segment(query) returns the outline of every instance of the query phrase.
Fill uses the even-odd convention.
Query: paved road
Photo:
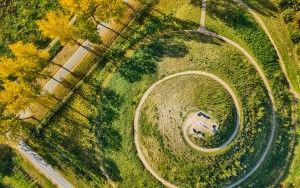
[[[44,160],[27,145],[22,141],[17,148],[21,153],[24,156],[41,172],[52,182],[58,186],[58,187],[67,188],[73,187],[64,177],[59,174]],[[59,69],[57,73],[44,85],[43,90],[49,93],[53,93],[56,87],[61,83],[58,82],[64,80],[69,73],[67,70],[72,70],[75,66],[79,64],[81,59],[88,53],[89,53],[87,49],[81,46],[77,50],[71,57],[63,66],[63,67]],[[32,113],[30,107],[29,107],[18,114],[20,119],[25,119],[32,116]],[[82,45],[88,47],[92,46],[90,42],[86,40]],[[98,32],[100,33],[105,28],[102,26],[98,26]],[[75,15],[71,20],[69,24],[73,24],[76,19]],[[108,178],[109,183],[114,187],[115,187],[114,183]],[[108,177],[105,171],[104,169],[104,175]],[[109,26],[109,24],[101,23],[104,25]],[[125,0],[125,2],[129,2],[129,0]],[[55,38],[53,43],[54,43],[56,39]]]
[[[72,185],[62,176],[57,172],[45,161],[36,153],[23,142],[22,142],[17,146],[17,150],[24,156],[41,172],[50,180],[51,180],[52,183],[61,188],[73,188],[73,185]]]
[[[60,85],[60,82],[64,80],[69,73],[68,69],[69,70],[72,70],[75,66],[79,64],[81,60],[85,55],[89,53],[89,51],[85,48],[81,46],[75,51],[75,52],[68,60],[63,66],[63,67],[59,69],[57,73],[44,85],[43,90],[47,92],[48,93],[53,93],[58,85]],[[82,43],[82,45],[89,48],[91,45],[89,41],[86,41]]]

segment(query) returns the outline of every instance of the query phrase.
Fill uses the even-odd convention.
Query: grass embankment
[[[299,121],[297,126],[296,133],[296,146],[293,157],[293,161],[292,162],[288,173],[284,182],[283,183],[284,187],[300,187],[300,162],[299,164],[300,158],[300,149],[299,145],[300,141],[300,132],[299,125],[300,127]],[[300,115],[300,103],[299,102],[297,108],[298,114],[297,116],[299,119]]]
[[[180,111],[175,109],[180,106],[187,100],[191,100],[190,105],[187,109],[195,107],[197,101],[194,97],[199,96],[199,100],[204,99],[187,88],[181,90],[179,83],[174,87],[170,86],[172,91],[169,95],[168,99],[173,98],[178,98],[178,100],[164,100],[163,93],[169,90],[164,88],[160,91],[154,92],[153,94],[161,97],[156,106],[150,113],[143,113],[141,121],[142,125],[153,129],[144,135],[142,134],[143,151],[151,165],[161,176],[181,187],[201,186],[216,187],[232,182],[236,180],[255,163],[264,149],[271,125],[269,121],[270,115],[270,102],[268,98],[262,82],[256,72],[248,61],[239,51],[223,42],[204,36],[196,34],[192,35],[181,33],[173,33],[169,35],[161,36],[148,45],[142,48],[144,52],[136,52],[136,56],[142,55],[146,56],[147,52],[152,54],[152,58],[160,55],[151,53],[151,47],[157,46],[162,43],[173,45],[158,51],[163,54],[161,59],[157,60],[157,69],[155,75],[146,77],[137,83],[131,84],[123,81],[122,77],[115,75],[110,86],[122,96],[129,96],[125,98],[128,100],[134,96],[141,96],[146,89],[154,82],[167,75],[189,70],[202,70],[216,75],[220,77],[230,85],[240,98],[243,109],[243,124],[237,137],[229,147],[224,150],[211,155],[195,151],[188,146],[182,138],[180,125],[182,120],[180,120]],[[217,94],[211,96],[212,104],[218,100],[222,101],[220,105],[215,105],[215,110],[222,112],[226,103],[222,97],[218,99]],[[130,124],[124,121],[123,117],[120,117],[113,126]],[[173,119],[171,124],[166,123],[166,120]],[[158,116],[158,123],[152,118]],[[135,88],[130,92],[127,88]],[[123,106],[124,110],[130,107]],[[162,109],[162,104],[164,107],[162,111],[156,109]],[[133,116],[133,111],[132,114],[126,120]],[[124,62],[123,67],[128,64]],[[191,104],[193,100],[194,99],[195,104]],[[176,92],[177,88],[181,93]],[[177,53],[179,48],[181,53]],[[210,94],[209,89],[206,94]],[[132,103],[136,103],[134,98]],[[120,114],[125,114],[122,110]],[[186,87],[188,83],[184,82]],[[242,151],[238,148],[244,148]],[[186,112],[182,109],[182,113]]]
[[[292,120],[292,112],[293,98],[288,90],[288,84],[281,70],[278,58],[276,52],[267,36],[257,23],[250,13],[249,13],[241,6],[231,0],[213,0],[208,2],[207,9],[208,13],[207,22],[207,27],[237,42],[255,57],[260,64],[270,82],[275,97],[277,108],[277,122],[280,124],[277,127],[276,136],[271,151],[267,157],[261,168],[259,168],[256,174],[243,184],[245,186],[253,186],[264,187],[268,185],[272,185],[275,181],[270,181],[281,177],[282,171],[286,165],[286,161],[289,161],[288,157],[293,147],[292,145],[294,136],[293,128],[296,122]],[[270,174],[272,178],[266,175],[266,173]],[[256,182],[252,183],[248,184],[248,182]]]
[[[226,142],[233,133],[236,125],[235,123],[236,111],[232,98],[225,88],[217,82],[208,77],[197,75],[187,75],[185,76],[180,76],[167,81],[156,88],[149,97],[143,108],[141,119],[142,123],[141,124],[142,135],[154,136],[152,135],[150,130],[157,129],[152,126],[158,126],[162,132],[161,134],[165,136],[164,131],[170,135],[174,131],[182,131],[180,128],[186,120],[189,115],[201,111],[209,114],[211,118],[218,126],[218,132],[214,135],[210,135],[208,132],[203,138],[195,137],[197,134],[192,134],[188,131],[189,139],[199,146],[211,148],[219,146]],[[182,139],[174,137],[175,141]],[[178,134],[180,138],[182,134]]]
[[[25,160],[8,146],[0,145],[0,154],[1,152],[0,159],[0,187],[24,188],[34,188],[39,187],[50,188],[54,188],[55,186],[50,182],[33,167]]]

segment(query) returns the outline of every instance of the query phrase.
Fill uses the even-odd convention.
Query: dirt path
[[[234,102],[237,111],[235,128],[234,131],[228,140],[220,146],[219,147],[211,148],[207,148],[201,147],[193,143],[188,137],[188,131],[186,131],[186,130],[190,124],[188,121],[184,122],[182,129],[184,138],[191,147],[202,152],[215,152],[223,149],[229,145],[233,140],[236,136],[240,128],[240,124],[241,124],[243,120],[242,114],[242,106],[236,94],[227,83],[220,78],[212,74],[201,71],[191,71],[187,72],[182,73],[184,74],[179,74],[176,76],[193,74],[206,76],[211,78],[218,82],[218,83],[224,87],[231,96]]]
[[[285,76],[288,81],[290,88],[291,92],[294,94],[297,99],[300,99],[300,93],[297,92],[294,88],[292,83],[291,82],[286,69],[281,53],[280,53],[278,48],[272,36],[264,22],[258,14],[246,4],[241,0],[233,0],[236,2],[242,5],[248,12],[252,14],[252,15],[260,25],[261,27],[264,31],[268,37],[272,44],[279,58],[279,62],[282,70]]]
[[[272,105],[272,125],[270,137],[267,145],[261,157],[255,166],[245,175],[239,180],[236,182],[226,187],[230,188],[234,187],[238,185],[250,177],[260,166],[263,162],[269,151],[273,142],[274,137],[277,123],[276,122],[276,112],[275,114],[276,108],[276,104],[275,99],[273,95],[273,93],[267,78],[266,77],[263,71],[259,65],[251,55],[244,49],[239,45],[233,41],[225,37],[219,35],[215,33],[208,31],[203,31],[203,34],[209,35],[220,39],[223,40],[228,43],[240,50],[250,61],[255,68],[258,73],[263,81],[267,89],[269,97],[270,97]]]
[[[201,10],[200,26],[201,24],[200,28],[201,26],[204,27],[205,25],[206,11],[206,0],[202,0],[202,4],[200,5],[202,5]]]
[[[269,83],[267,79],[259,65],[251,55],[244,49],[239,45],[233,41],[217,34],[206,30],[205,29],[201,29],[200,33],[210,36],[218,38],[230,44],[242,52],[248,59],[255,68],[263,81],[267,89],[269,97],[270,97],[272,105],[272,125],[270,137],[266,148],[261,157],[255,166],[245,175],[241,179],[236,182],[232,184],[227,186],[227,188],[231,188],[237,186],[251,176],[260,166],[264,160],[268,153],[271,147],[274,138],[276,127],[276,105],[274,97]],[[145,102],[147,98],[156,86],[157,86],[162,82],[175,76],[172,75],[158,81],[151,86],[146,92],[143,96],[137,108],[135,113],[134,126],[134,140],[137,150],[138,156],[144,165],[147,170],[158,180],[164,185],[168,187],[174,188],[178,186],[176,186],[161,177],[153,170],[144,157],[140,148],[138,131],[139,119],[140,114],[143,103]],[[183,75],[188,73],[186,72],[175,74],[177,76],[181,74]],[[192,31],[195,32],[197,31]]]

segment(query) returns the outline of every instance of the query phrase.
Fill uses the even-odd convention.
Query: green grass
[[[153,130],[150,136],[141,140],[149,152],[149,160],[152,165],[162,176],[178,185],[185,187],[195,186],[198,183],[212,187],[228,183],[226,179],[233,181],[238,177],[238,172],[250,167],[256,161],[263,149],[265,141],[268,135],[266,132],[270,126],[268,121],[269,111],[269,104],[265,91],[259,78],[247,60],[234,48],[217,40],[200,35],[191,36],[187,34],[176,34],[172,33],[172,37],[168,35],[156,39],[153,43],[159,43],[163,41],[168,44],[177,42],[184,45],[189,50],[179,56],[172,56],[166,49],[165,56],[157,62],[158,67],[155,76],[149,77],[154,81],[166,75],[170,75],[179,72],[190,70],[203,70],[215,74],[225,80],[237,92],[241,99],[245,119],[243,127],[240,134],[231,146],[225,150],[213,156],[209,156],[211,163],[207,162],[197,162],[194,160],[206,161],[207,156],[189,149],[180,138],[180,125],[175,123],[174,134],[167,130],[165,133],[159,133],[164,126],[160,125],[160,131]],[[143,79],[137,84],[129,85],[119,82],[120,78],[117,74],[110,85],[110,86],[122,96],[128,96],[125,100],[129,100],[137,95],[141,96],[140,91],[142,87],[144,91],[149,83],[147,77]],[[167,101],[162,104],[158,102],[166,98],[161,90],[162,95],[157,95],[162,99],[152,100],[152,104],[156,100],[158,106],[165,104],[164,110],[171,110],[170,114],[167,113],[163,116],[172,117],[173,122],[180,114],[176,109],[182,102],[183,104],[186,98],[178,99],[181,102],[171,101]],[[151,123],[151,119],[155,116],[153,111],[150,115],[150,121],[143,119],[147,126],[152,126],[156,127],[154,122]],[[264,115],[260,120],[256,114],[261,107],[267,110]],[[128,124],[121,117],[113,126]],[[251,84],[247,86],[243,84],[247,82],[251,83],[256,82],[256,89],[252,88]],[[225,164],[232,164],[233,166],[222,166],[222,160],[231,161]],[[176,89],[170,86],[175,95],[168,95],[168,99],[176,96]],[[244,151],[234,150],[236,144],[245,149]],[[261,131],[256,131],[256,124],[260,125]],[[189,99],[193,100],[193,92],[186,92],[191,95]],[[133,91],[124,90],[126,88],[134,88]],[[223,171],[216,173],[216,169],[223,169]],[[150,113],[142,113],[144,117]],[[215,108],[222,110],[221,106]],[[183,89],[179,91],[187,91],[187,89]],[[234,166],[235,164],[239,164],[241,166]],[[125,133],[121,131],[121,136]],[[180,148],[184,148],[181,153]],[[168,173],[170,169],[173,173]],[[123,89],[118,88],[122,85]],[[168,48],[170,52],[173,49]],[[176,115],[172,114],[173,111]],[[181,82],[177,82],[188,85]]]
[[[152,83],[168,75],[187,70],[202,70],[214,73],[226,81],[238,95],[243,108],[244,123],[240,134],[232,145],[238,144],[245,147],[240,152],[233,146],[224,151],[229,153],[218,153],[209,161],[205,164],[205,172],[201,164],[186,166],[183,172],[176,164],[172,170],[179,172],[170,174],[166,168],[178,160],[169,149],[162,151],[166,153],[166,165],[157,170],[165,177],[182,185],[187,179],[191,186],[217,186],[221,183],[227,184],[235,180],[255,163],[264,149],[270,128],[270,102],[262,82],[251,65],[239,51],[221,41],[200,35],[191,35],[174,31],[197,28],[200,15],[199,5],[192,5],[190,0],[180,1],[163,0],[154,8],[159,9],[161,13],[152,10],[150,15],[147,11],[139,14],[130,26],[135,32],[128,30],[124,32],[127,40],[119,38],[111,48],[119,50],[127,56],[107,53],[107,61],[101,61],[101,66],[83,83],[78,92],[69,99],[66,106],[62,108],[40,129],[32,131],[33,138],[28,141],[31,146],[70,181],[77,187],[111,187],[102,173],[101,166],[105,169],[111,180],[121,187],[162,187],[160,183],[147,172],[137,156],[132,134],[134,113],[141,96]],[[236,40],[258,59],[262,67],[266,68],[268,77],[272,83],[276,83],[276,87],[272,85],[276,93],[276,98],[278,105],[279,123],[276,140],[276,147],[272,148],[272,155],[266,163],[265,171],[260,169],[258,178],[250,180],[244,186],[251,185],[259,179],[263,186],[270,185],[267,174],[279,172],[289,141],[287,131],[290,124],[290,101],[284,79],[276,62],[276,56],[266,37],[249,16],[245,15],[250,24],[249,28],[237,28],[226,25],[223,20],[216,20],[208,19],[209,27]],[[161,147],[163,137],[157,135],[156,147]],[[211,165],[220,169],[227,169],[217,175]],[[259,116],[261,107],[265,112],[262,117]],[[103,88],[102,83],[105,79],[107,88]],[[274,153],[281,153],[277,159]],[[245,36],[253,31],[253,36]],[[194,151],[188,155],[193,157]],[[167,17],[163,14],[172,14]],[[228,164],[223,162],[228,159]],[[201,180],[195,178],[201,176]],[[264,176],[259,175],[263,172]]]
[[[147,185],[151,187],[158,187],[157,181],[152,178],[142,167],[140,162],[134,153],[132,142],[131,143],[133,154],[125,154],[117,157],[124,159],[124,163],[120,164],[115,163],[111,158],[104,155],[101,147],[110,147],[110,140],[101,139],[102,132],[97,137],[97,131],[105,131],[106,134],[112,134],[109,129],[103,126],[98,128],[97,123],[88,121],[90,117],[93,118],[97,117],[97,109],[99,105],[97,101],[97,94],[99,98],[100,93],[96,93],[102,88],[100,82],[103,78],[98,76],[102,66],[100,66],[91,77],[86,80],[79,89],[77,94],[75,94],[69,99],[68,106],[58,111],[54,117],[50,119],[49,123],[36,133],[34,133],[36,139],[29,140],[29,144],[35,149],[51,164],[58,170],[62,172],[68,180],[78,187],[93,187],[98,185],[110,187],[100,168],[102,165],[107,167],[108,173],[116,183],[122,182],[119,174],[112,167],[124,164],[131,164],[131,166],[126,165],[126,170],[122,169],[122,173],[126,173],[126,179],[133,182],[126,184],[129,186],[135,183],[140,186]],[[173,21],[169,20],[153,10],[153,14],[158,14],[162,19],[157,19],[153,16],[144,22],[147,27],[140,28],[138,21],[130,25],[132,29],[137,29],[139,33],[128,30],[123,34],[139,40],[145,36],[155,32],[155,30],[161,26],[165,28],[163,30],[175,28],[179,26],[174,25]],[[113,47],[130,46],[132,41],[124,41],[120,37]],[[115,56],[111,56],[111,61],[110,66],[115,66],[115,61],[121,61]],[[114,113],[109,107],[103,110]],[[185,4],[189,4],[189,1],[181,1]],[[141,14],[138,19],[141,20],[144,16]],[[103,74],[107,75],[111,69]],[[190,27],[191,23],[185,22],[190,25],[184,27]],[[194,8],[199,13],[199,8]],[[197,25],[196,20],[192,25]],[[161,11],[165,11],[158,6]],[[150,179],[149,181],[142,179]],[[192,8],[189,5],[189,10]],[[167,22],[162,22],[163,19]],[[165,26],[160,25],[165,24]]]
[[[247,0],[248,4],[255,9],[264,22],[272,37],[283,59],[283,62],[287,70],[288,76],[292,84],[296,91],[296,92],[300,93],[300,66],[299,62],[300,60],[297,54],[297,47],[292,41],[288,30],[288,26],[284,23],[283,18],[281,13],[278,9],[275,4],[269,3],[269,6],[264,6],[261,1],[255,0]]]
[[[207,24],[209,28],[237,42],[251,54],[253,55],[263,69],[271,84],[277,107],[277,121],[285,126],[277,127],[275,141],[268,156],[263,164],[253,176],[242,185],[245,186],[251,186],[264,187],[273,183],[271,179],[280,178],[281,171],[286,165],[284,161],[290,160],[288,157],[293,147],[292,144],[293,132],[290,131],[291,127],[293,126],[291,116],[285,109],[288,103],[288,111],[291,112],[292,100],[293,100],[288,90],[288,84],[281,70],[276,53],[272,45],[267,36],[257,23],[250,13],[249,13],[241,6],[230,0],[225,0],[217,1],[211,0],[208,5],[208,11]],[[269,173],[273,178],[267,178],[265,173]],[[260,9],[261,12],[266,14],[265,9]],[[280,155],[275,155],[275,153],[280,153]],[[257,179],[261,180],[253,183]],[[261,5],[264,1],[260,1]]]
[[[297,142],[296,148],[294,152],[293,161],[289,170],[288,176],[287,177],[284,182],[285,187],[286,186],[291,185],[294,187],[299,187],[300,185],[300,162],[299,164],[300,156],[300,149],[299,145],[300,139],[300,132],[299,127],[300,125],[298,124],[296,128],[297,132],[297,137],[296,144]],[[300,103],[298,103],[298,119],[300,116]]]
[[[144,105],[142,113],[142,121],[146,121],[147,125],[141,124],[141,130],[145,129],[142,133],[142,135],[148,135],[148,126],[154,126],[160,122],[160,127],[163,127],[162,132],[163,136],[165,130],[169,133],[171,132],[167,129],[181,131],[180,128],[186,119],[191,113],[195,113],[201,111],[208,113],[211,117],[219,126],[219,131],[213,136],[206,135],[206,138],[202,139],[196,138],[189,134],[192,141],[198,145],[204,147],[217,147],[226,142],[233,133],[235,126],[235,108],[231,97],[227,91],[222,85],[211,79],[203,76],[189,75],[177,77],[167,81],[156,88],[147,100],[148,102]],[[163,100],[167,98],[170,100]],[[178,136],[182,137],[179,133]]]

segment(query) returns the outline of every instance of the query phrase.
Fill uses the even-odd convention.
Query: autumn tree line
[[[27,121],[20,118],[22,111],[26,110],[33,101],[41,97],[44,94],[39,80],[51,77],[47,72],[43,71],[46,66],[50,63],[49,52],[44,49],[39,49],[34,43],[18,41],[8,46],[11,53],[0,57],[0,138],[0,142],[14,140],[24,136],[23,128],[30,125]],[[121,36],[123,36],[108,25],[111,21],[122,23],[122,19],[129,9],[135,10],[129,4],[122,0],[59,0],[59,7],[48,11],[42,19],[36,21],[37,26],[45,38],[55,39],[59,39],[60,43],[64,45],[72,43],[81,46],[84,39],[92,43],[98,45],[108,46],[102,42],[99,32],[99,28],[105,28]],[[82,46],[85,48],[93,53],[98,54],[92,47]],[[76,19],[75,23],[70,23],[71,18]]]

